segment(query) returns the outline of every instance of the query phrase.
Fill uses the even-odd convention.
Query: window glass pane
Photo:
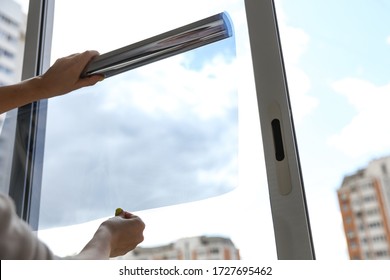
[[[46,222],[61,225],[84,221],[110,214],[118,206],[131,206],[134,211],[205,198],[230,191],[237,185],[237,88],[232,78],[235,59],[235,48],[233,38],[187,55],[175,56],[111,78],[82,92],[51,101],[48,116],[43,187],[46,195],[55,197],[51,199],[46,212],[42,203],[42,227]],[[73,202],[78,211],[62,216],[69,203],[59,204],[64,198]],[[108,36],[107,41],[113,41],[117,35]],[[63,34],[57,28],[54,34]],[[135,26],[137,21],[126,23]],[[64,171],[69,172],[73,176],[66,176]],[[61,196],[53,196],[61,191]],[[116,46],[111,43],[111,50]]]
[[[22,65],[25,41],[28,1],[2,0],[0,8],[0,86],[16,83],[21,80]],[[10,173],[11,165],[16,123],[16,110],[14,110],[0,115],[0,191],[8,194],[9,188]]]
[[[390,129],[388,128],[390,96],[389,64],[390,60],[390,42],[389,21],[390,3],[386,1],[318,1],[302,0],[296,1],[278,0],[276,3],[287,74],[299,148],[317,259],[349,259],[348,250],[352,253],[350,258],[356,258],[356,241],[363,251],[365,236],[370,230],[360,231],[358,222],[366,218],[371,207],[381,207],[389,218],[389,187],[385,164],[388,169],[390,150]],[[371,201],[358,203],[367,190],[363,187],[374,177],[377,182],[376,187],[381,196],[383,204]],[[347,247],[348,230],[354,232],[357,239],[351,240],[350,248]],[[389,243],[384,245],[376,242],[370,246],[388,250]],[[349,190],[340,194],[340,201],[345,201],[339,205],[337,192],[343,186]],[[357,254],[362,257],[366,254],[362,251]],[[376,213],[376,218],[380,217],[381,213]]]
[[[234,37],[112,77],[94,86],[49,101],[42,189],[39,236],[59,255],[69,255],[77,252],[93,234],[101,220],[95,219],[112,215],[118,206],[133,211],[179,201],[203,200],[173,206],[161,207],[136,212],[146,223],[145,240],[140,247],[144,249],[176,242],[177,246],[193,246],[189,242],[212,243],[180,257],[217,258],[238,258],[237,251],[226,251],[232,241],[243,259],[276,258],[273,232],[253,77],[244,4],[243,0],[217,1],[118,1],[113,5],[100,1],[57,1],[55,9],[52,59],[88,49],[97,49],[101,54],[224,11],[230,15],[234,28]],[[182,237],[204,237],[187,240]],[[167,252],[171,259],[177,257]],[[127,258],[137,258],[134,253]],[[212,240],[208,237],[221,237]]]

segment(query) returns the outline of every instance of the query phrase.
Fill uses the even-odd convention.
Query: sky
[[[195,202],[137,212],[146,222],[144,247],[172,242],[181,237],[200,235],[221,235],[230,237],[240,250],[243,259],[271,259],[276,257],[265,170],[251,68],[242,1],[208,1],[203,5],[198,1],[171,1],[164,7],[161,1],[154,1],[152,10],[149,1],[137,2],[137,10],[127,1],[121,1],[109,10],[100,1],[77,1],[78,11],[72,1],[57,1],[57,9],[62,11],[55,16],[52,59],[88,48],[97,49],[103,53],[135,41],[143,39],[210,15],[222,9],[228,11],[233,20],[235,31],[235,52],[226,44],[222,53],[216,52],[219,48],[210,48],[210,54],[206,57],[207,51],[175,57],[125,75],[126,80],[108,79],[97,86],[103,88],[116,88],[108,93],[100,93],[94,88],[49,103],[49,127],[56,127],[56,119],[62,123],[56,130],[48,130],[48,142],[56,143],[73,123],[78,123],[80,141],[87,141],[92,154],[96,143],[85,140],[98,137],[85,120],[99,119],[96,126],[102,126],[106,121],[117,126],[105,133],[119,135],[105,139],[120,142],[121,128],[137,130],[137,123],[125,121],[132,117],[139,120],[139,113],[158,113],[165,126],[160,133],[158,120],[146,118],[146,124],[156,128],[148,138],[169,141],[161,135],[181,133],[182,138],[173,138],[170,148],[177,147],[195,137],[186,129],[177,132],[174,116],[185,121],[184,125],[196,129],[190,131],[205,136],[212,132],[213,137],[200,139],[197,144],[220,148],[202,157],[220,169],[207,180],[222,180],[223,186],[237,186],[231,191],[220,196]],[[390,79],[388,73],[390,59],[389,2],[379,0],[313,1],[307,0],[276,0],[276,4],[283,51],[310,218],[317,259],[348,260],[336,192],[345,176],[365,166],[370,160],[390,154],[390,133],[386,120],[390,118]],[[38,234],[56,252],[63,254],[75,253],[88,240],[101,220],[78,226],[44,230]],[[56,145],[46,149],[47,167],[57,164],[58,170],[45,173],[47,185],[54,186],[55,174],[63,169],[57,159],[63,155]],[[98,176],[114,159],[101,152],[89,160],[102,163],[91,168],[90,187],[102,178]],[[187,161],[200,151],[195,149],[181,159],[183,171],[194,169]],[[178,166],[171,150],[165,150],[159,157],[172,159],[172,165]],[[155,92],[164,92],[166,82],[175,89],[168,95],[156,95]],[[136,142],[135,156],[143,154],[142,143]],[[88,114],[78,104],[88,104],[95,114]],[[73,174],[62,183],[71,184],[78,175]],[[156,184],[160,184],[157,170],[152,168]],[[191,126],[194,121],[205,121],[205,126]],[[143,91],[142,95],[132,94],[124,95],[121,90],[128,92]],[[72,240],[72,246],[60,240],[65,237]],[[192,86],[188,88],[180,88],[179,81]],[[205,88],[214,90],[212,96],[205,94]],[[49,197],[54,195],[55,189],[46,193]],[[111,19],[100,20],[103,13]],[[101,195],[113,194],[104,189]],[[107,112],[116,113],[105,119]],[[193,117],[183,118],[190,111]],[[153,147],[148,152],[158,152]],[[119,183],[113,179],[108,184]],[[103,142],[107,147],[113,143]],[[203,68],[198,61],[204,61]],[[237,150],[238,158],[234,160]]]

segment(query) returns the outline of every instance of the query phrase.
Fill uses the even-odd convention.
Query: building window
[[[378,228],[382,226],[382,223],[379,221],[375,222],[373,222],[368,224],[368,227],[373,228]]]
[[[366,212],[367,215],[374,215],[379,213],[379,209],[377,208],[370,208],[372,209],[368,209]]]
[[[210,254],[219,254],[219,248],[213,248],[211,249],[210,250]]]
[[[383,235],[378,235],[376,236],[375,236],[371,239],[375,242],[381,242],[386,241],[386,237]]]
[[[376,196],[374,195],[368,195],[370,196],[365,196],[364,199],[365,202],[375,201],[376,200]]]
[[[12,69],[9,68],[3,65],[0,65],[0,72],[5,74],[10,75],[13,73]]]
[[[16,38],[15,38],[6,32],[2,30],[0,30],[0,40],[3,40],[13,44],[18,42],[17,41]]]
[[[1,21],[9,25],[13,26],[17,28],[19,27],[19,24],[15,21],[2,14],[0,14],[0,21]]]
[[[340,197],[342,201],[346,201],[348,197],[346,193],[342,193],[340,196]]]
[[[381,251],[377,251],[375,252],[376,256],[381,257],[387,256],[388,254],[386,250],[379,250]]]
[[[14,54],[2,48],[0,48],[0,59],[3,56],[10,59],[12,59],[16,56]]]
[[[385,163],[384,162],[381,166],[382,173],[386,175],[388,174],[387,167]]]

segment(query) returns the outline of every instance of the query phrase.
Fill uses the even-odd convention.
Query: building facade
[[[25,41],[26,27],[26,16],[23,12],[21,6],[13,0],[0,0],[0,86],[14,83],[20,81]]]
[[[183,238],[169,244],[161,246],[146,248],[142,247],[138,247],[121,258],[122,259],[151,260],[239,260],[240,258],[239,251],[232,242],[231,239],[222,237],[215,237],[197,236],[195,237]]]
[[[338,197],[350,259],[390,259],[390,156],[371,161],[366,168],[358,171],[354,174],[344,177],[342,184],[338,191]]]
[[[24,50],[26,29],[26,23],[27,17],[23,12],[21,6],[13,0],[0,0],[0,86],[16,83],[21,80],[22,64]],[[16,123],[16,112],[15,110],[0,115],[0,191],[8,192],[10,172]]]

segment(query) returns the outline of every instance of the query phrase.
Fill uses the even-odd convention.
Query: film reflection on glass
[[[227,13],[223,12],[178,28],[147,39],[95,57],[87,66],[84,70],[81,76],[85,77],[97,74],[104,75],[105,78],[154,62],[165,58],[197,48],[232,36],[232,25],[229,17]]]

